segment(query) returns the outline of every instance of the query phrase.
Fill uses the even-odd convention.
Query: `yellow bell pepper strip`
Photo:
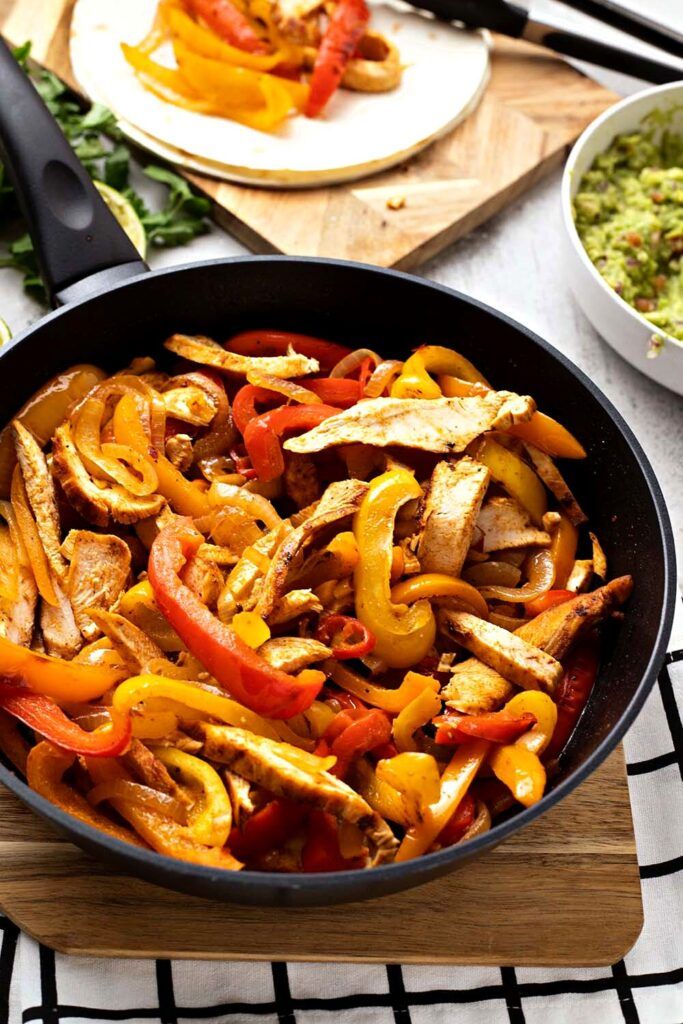
[[[306,709],[318,695],[325,678],[322,673],[308,670],[295,677],[272,667],[246,644],[233,629],[221,622],[182,581],[179,574],[189,557],[195,554],[204,539],[188,519],[173,522],[160,531],[151,548],[148,565],[148,575],[158,604],[162,612],[192,653],[224,688],[243,704],[257,713],[273,718],[288,718]]]
[[[422,490],[412,474],[405,469],[395,469],[380,475],[372,481],[354,518],[354,532],[359,552],[359,561],[355,573],[356,616],[376,638],[375,654],[393,668],[409,667],[418,663],[433,645],[436,631],[435,617],[428,601],[419,601],[410,607],[393,603],[391,599],[390,577],[393,549],[394,524],[397,511],[405,502],[422,497]]]
[[[509,494],[523,506],[537,525],[542,525],[542,519],[547,509],[547,498],[544,486],[533,469],[517,455],[490,438],[486,438],[477,446],[476,459],[489,468],[492,479],[501,484]]]
[[[557,589],[561,589],[565,587],[574,565],[578,543],[578,530],[565,515],[560,514],[561,518],[553,534],[550,551],[555,570],[553,586]]]
[[[512,425],[506,432],[513,436],[534,445],[552,457],[560,458],[579,459],[586,458],[587,453],[581,444],[562,424],[545,414],[537,411],[528,422]]]
[[[226,844],[232,825],[232,806],[223,782],[215,769],[205,761],[178,749],[169,747],[155,747],[153,753],[165,766],[174,769],[178,772],[183,783],[200,792],[199,804],[190,811],[188,825],[190,832],[196,841],[205,845],[222,847]]]
[[[27,555],[40,596],[50,605],[57,606],[59,602],[55,590],[52,575],[45,551],[39,534],[38,527],[30,507],[21,470],[17,464],[14,469],[11,485],[11,504],[17,528]]]
[[[395,862],[402,862],[420,856],[428,850],[457,810],[490,750],[490,744],[482,740],[474,740],[458,747],[441,777],[439,798],[426,808],[421,821],[408,829],[396,854]]]
[[[178,727],[178,716],[170,711],[147,712],[132,716],[132,736],[142,740],[158,740],[163,739],[175,732]]]
[[[271,634],[268,626],[261,616],[252,611],[238,612],[231,620],[231,627],[244,643],[253,649],[257,649],[270,638]]]
[[[391,589],[391,601],[398,604],[411,604],[420,599],[430,599],[442,597],[453,597],[465,605],[481,618],[488,619],[489,615],[488,605],[477,589],[462,579],[452,577],[444,573],[427,573],[414,576],[399,583]]]
[[[537,755],[524,747],[513,744],[494,748],[489,759],[489,764],[497,778],[507,786],[515,799],[526,807],[531,806],[539,801],[543,795],[546,781],[546,770]]]
[[[391,397],[429,399],[441,397],[442,391],[438,385],[429,374],[443,374],[452,376],[471,383],[480,383],[489,388],[488,383],[471,362],[459,353],[441,346],[422,346],[404,364],[401,374],[392,386]]]
[[[540,691],[521,691],[505,704],[505,711],[513,715],[522,716],[529,713],[535,717],[535,724],[515,741],[516,746],[523,747],[538,756],[546,749],[554,733],[558,717],[557,705],[548,695]]]
[[[392,734],[394,742],[399,752],[418,751],[418,746],[414,738],[414,733],[420,728],[425,725],[440,712],[442,704],[441,696],[429,688],[425,689],[399,713],[392,723]]]
[[[406,801],[400,792],[387,782],[377,776],[376,770],[365,757],[359,761],[355,768],[355,787],[360,794],[375,811],[383,817],[406,828],[415,822],[409,815]]]
[[[328,661],[322,666],[338,686],[369,704],[380,708],[392,714],[398,714],[414,700],[421,693],[426,690],[432,693],[438,693],[440,685],[437,679],[412,671],[407,671],[399,688],[392,689],[375,684],[336,662]]]
[[[64,774],[75,762],[76,754],[68,753],[44,740],[32,748],[28,756],[26,773],[29,786],[56,806],[81,821],[108,835],[137,846],[147,846],[136,835],[127,828],[117,824],[105,815],[95,810],[81,794],[62,781]]]
[[[131,732],[130,716],[109,709],[110,723],[91,732],[86,731],[66,716],[63,710],[50,698],[21,686],[12,686],[2,682],[0,686],[0,708],[61,748],[82,755],[109,757],[118,755],[126,749],[130,742]]]
[[[126,669],[114,669],[104,665],[87,665],[61,659],[35,652],[16,644],[4,637],[0,637],[0,676],[6,679],[20,681],[32,691],[52,698],[57,701],[74,702],[89,701],[100,697],[109,689],[127,675]]]
[[[225,847],[220,848],[203,845],[194,839],[188,827],[182,825],[173,819],[132,800],[117,796],[108,800],[114,808],[154,850],[165,855],[215,868],[238,870],[243,866]],[[87,758],[86,766],[95,785],[118,779],[132,781],[130,775],[119,761],[111,759],[93,759]]]
[[[288,62],[295,51],[293,47],[282,47],[271,54],[250,52],[224,41],[189,17],[181,8],[171,7],[163,10],[166,5],[161,5],[164,19],[172,34],[183,42],[188,49],[201,56],[238,66],[269,72],[279,64]]]
[[[430,754],[414,752],[404,752],[388,759],[380,760],[376,767],[377,778],[391,786],[403,796],[411,822],[418,823],[421,819],[424,811],[432,804],[438,801],[441,791],[441,782],[439,768],[435,758]]]
[[[149,580],[142,580],[124,593],[119,600],[118,612],[131,623],[139,628],[165,652],[176,652],[185,650],[185,645],[163,616],[156,603],[151,585]]]
[[[157,472],[159,493],[167,499],[175,511],[182,515],[198,517],[208,514],[211,510],[211,506],[206,495],[195,487],[172,464],[163,453],[152,448],[150,441],[145,432],[135,398],[131,393],[122,396],[115,408],[113,418],[114,435],[118,444],[128,446],[152,462]]]

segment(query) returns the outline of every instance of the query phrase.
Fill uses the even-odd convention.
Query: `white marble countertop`
[[[579,365],[617,406],[634,431],[651,460],[664,491],[678,540],[683,540],[683,400],[638,373],[602,341],[576,305],[563,278],[560,241],[559,173],[555,173],[531,190],[513,206],[421,268],[420,274],[475,296],[495,306],[539,333]],[[150,253],[152,267],[243,253],[245,247],[220,230],[215,228],[185,248]],[[18,276],[13,271],[0,271],[0,313],[16,333],[40,315],[42,309],[22,292]],[[649,0],[648,13],[674,24],[680,0]],[[624,94],[639,87],[632,80],[602,72],[595,77]],[[549,0],[537,0],[532,9],[540,14],[557,15],[561,10]],[[578,15],[561,11],[564,22],[577,23]],[[617,39],[619,34],[598,29],[595,33]],[[631,0],[632,8],[640,5]]]

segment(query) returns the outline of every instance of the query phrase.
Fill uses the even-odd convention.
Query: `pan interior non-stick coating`
[[[644,473],[642,457],[606,409],[602,396],[558,355],[514,323],[461,296],[413,278],[349,264],[269,258],[236,261],[220,261],[151,274],[51,316],[0,355],[0,406],[4,422],[47,377],[76,362],[96,362],[113,371],[136,355],[159,355],[161,342],[172,332],[209,335],[221,341],[242,328],[271,327],[315,334],[356,347],[371,347],[387,358],[404,358],[418,344],[441,344],[458,349],[475,362],[495,387],[532,395],[542,410],[562,421],[586,446],[588,459],[562,466],[607,553],[610,577],[631,572],[636,586],[623,623],[607,631],[600,680],[554,784],[555,788],[585,764],[607,739],[631,704],[650,666],[654,645],[661,642],[663,614],[671,594],[672,554],[667,552],[667,518],[656,483]],[[305,901],[280,887],[276,895],[228,893],[229,883],[216,882],[211,892],[254,902],[273,900]],[[320,899],[357,898],[363,891],[358,882]],[[166,883],[205,892],[206,885],[166,877]],[[391,883],[370,886],[365,895],[398,887]],[[449,863],[462,859],[462,852],[452,847]],[[407,873],[401,887],[413,882]]]

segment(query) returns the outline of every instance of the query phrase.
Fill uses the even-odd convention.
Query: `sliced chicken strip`
[[[255,810],[255,805],[252,796],[253,788],[251,782],[226,768],[223,773],[233,812],[233,822],[235,827],[240,828],[247,819]]]
[[[437,464],[432,474],[421,519],[421,530],[417,551],[422,571],[445,573],[459,578],[468,551],[471,545],[477,520],[488,484],[489,472],[486,467],[466,456],[456,462],[442,461]]]
[[[107,527],[113,520],[125,524],[132,524],[157,514],[166,503],[162,495],[134,496],[118,484],[99,486],[88,474],[79,456],[68,424],[62,424],[53,436],[53,474],[61,486],[68,501],[87,521],[101,527]]]
[[[526,510],[514,499],[509,497],[492,497],[485,502],[477,519],[476,526],[483,536],[482,549],[484,553],[533,546],[547,547],[551,541],[550,535],[544,530],[540,530],[533,525]]]
[[[77,653],[83,645],[83,639],[76,623],[73,609],[67,596],[58,583],[53,579],[54,590],[59,602],[57,606],[53,606],[42,600],[40,608],[40,626],[46,651],[49,655],[69,660]]]
[[[571,490],[552,459],[545,453],[531,444],[526,444],[525,446],[538,475],[547,488],[554,496],[573,525],[578,526],[588,521],[587,517],[576,500]]]
[[[320,614],[323,610],[323,604],[311,589],[297,589],[289,592],[278,599],[268,617],[268,621],[271,626],[281,625],[306,614]]]
[[[594,564],[592,559],[581,559],[575,561],[571,572],[565,586],[566,589],[575,593],[580,593],[588,589],[594,574]]]
[[[504,430],[513,424],[529,420],[536,408],[533,399],[505,391],[497,392],[491,391],[481,395],[459,398],[441,398],[432,400],[383,398],[363,401],[337,415],[330,417],[308,432],[285,442],[284,447],[287,451],[302,453],[317,452],[336,445],[359,443],[381,447],[393,445],[433,452],[453,454],[462,451],[474,440],[489,430],[497,429]]]
[[[253,357],[230,352],[212,339],[202,336],[190,336],[175,333],[163,344],[168,350],[193,362],[218,368],[227,372],[244,376],[251,370],[257,370],[279,378],[289,378],[298,377],[317,372],[320,368],[317,361],[292,351],[283,356],[263,357]]]
[[[201,722],[194,725],[192,731],[203,739],[204,754],[207,759],[225,764],[240,775],[278,795],[307,803],[326,811],[341,821],[356,823],[386,859],[394,853],[399,844],[387,824],[354,789],[326,771],[305,770],[300,764],[299,756],[301,752],[287,744],[274,741],[253,734],[245,730]]]
[[[91,616],[96,625],[111,641],[116,651],[122,658],[133,674],[139,674],[151,671],[167,660],[164,653],[151,638],[140,629],[121,615],[115,612],[93,609]]]
[[[513,684],[525,689],[539,689],[552,694],[563,676],[563,670],[560,662],[540,649],[531,645],[521,638],[492,623],[465,612],[442,610],[439,615],[439,625],[442,632]]]
[[[109,611],[126,588],[130,573],[131,559],[130,547],[120,538],[111,534],[99,534],[85,530],[70,531],[66,542],[71,554],[67,586],[67,593],[73,609],[76,623],[84,638],[91,640],[100,634],[100,630],[88,612],[94,608]]]
[[[0,597],[0,634],[13,642],[22,646],[30,646],[33,636],[38,593],[32,569],[21,539],[15,544],[8,526],[0,525],[0,556],[3,566],[13,570],[16,588],[14,593]]]
[[[542,613],[515,631],[515,635],[560,661],[579,637],[627,601],[634,583],[629,575],[614,580],[593,592],[579,595],[570,601]],[[442,690],[442,697],[449,705],[464,713],[477,713],[497,709],[514,693],[514,686],[494,669],[475,658],[471,658],[453,667],[450,680]]]
[[[121,757],[124,763],[145,785],[178,799],[188,806],[192,802],[182,788],[177,785],[166,767],[140,740],[133,738],[129,750]]]
[[[278,600],[284,593],[288,575],[295,560],[318,532],[354,514],[358,508],[368,488],[368,484],[359,480],[347,480],[329,484],[314,513],[284,538],[276,550],[266,574],[257,607],[258,613],[265,619],[272,613]]]
[[[291,674],[295,673],[308,666],[332,656],[332,650],[324,644],[312,638],[298,637],[279,637],[268,640],[258,648],[258,654],[272,667]]]
[[[60,551],[60,541],[61,528],[54,484],[44,453],[30,431],[18,420],[13,420],[12,425],[15,447],[29,502],[38,527],[41,541],[51,569],[61,582],[65,579],[67,568],[66,563]]]

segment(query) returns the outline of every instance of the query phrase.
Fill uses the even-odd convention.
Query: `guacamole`
[[[577,229],[589,257],[609,285],[651,323],[676,339],[683,341],[683,135],[657,126],[656,118],[636,132],[616,137],[608,150],[597,157],[589,171],[584,175],[574,202],[574,216]]]

